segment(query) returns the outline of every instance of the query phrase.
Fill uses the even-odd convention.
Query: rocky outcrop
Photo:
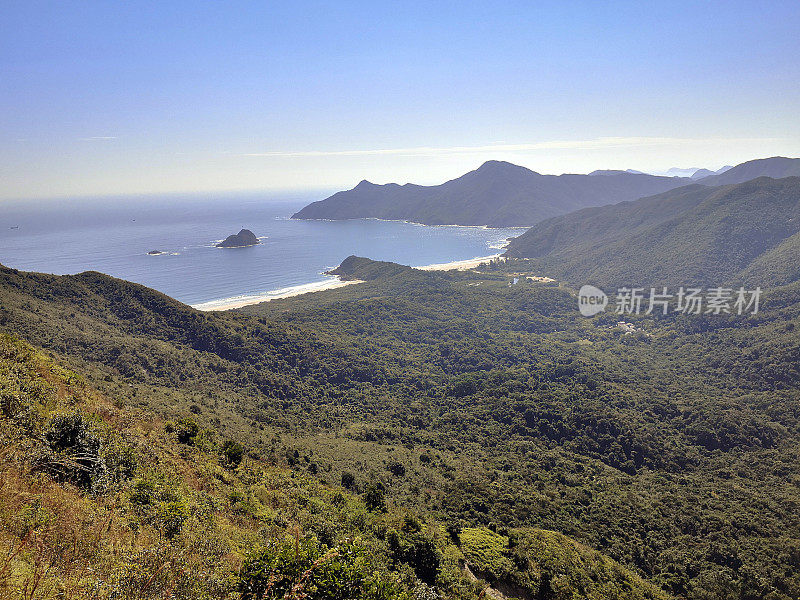
[[[225,240],[217,244],[216,247],[225,248],[245,247],[260,244],[259,240],[251,230],[243,229],[237,234],[228,236]]]

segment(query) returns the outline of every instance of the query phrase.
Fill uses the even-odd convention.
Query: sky
[[[542,173],[587,172],[600,168],[666,171],[669,167],[719,167],[769,155],[800,156],[800,11],[799,1],[639,2],[500,2],[347,2],[204,2],[186,1],[132,2],[0,1],[0,199],[239,190],[343,189],[362,181],[434,184],[454,178],[490,159],[508,160]]]

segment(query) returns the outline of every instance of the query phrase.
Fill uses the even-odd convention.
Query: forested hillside
[[[579,285],[589,283],[602,286],[715,285],[759,285],[763,288],[797,281],[796,261],[790,258],[797,244],[796,235],[800,229],[800,177],[773,179],[763,177],[740,184],[710,188],[694,185],[632,202],[584,210],[543,222],[512,241],[507,250],[508,256],[533,258],[542,274]]]
[[[215,509],[221,520],[240,502],[254,529],[279,561],[281,540],[297,523],[311,563],[356,533],[339,508],[316,508],[341,483],[354,497],[342,492],[348,506],[380,509],[359,526],[369,560],[390,567],[379,577],[400,578],[401,589],[418,595],[422,581],[446,597],[474,597],[477,592],[457,565],[460,551],[474,575],[518,597],[599,597],[648,597],[639,585],[609,583],[631,577],[586,548],[601,552],[672,596],[692,598],[794,598],[800,591],[797,575],[800,413],[797,401],[800,335],[794,327],[800,304],[796,285],[767,293],[759,315],[656,318],[633,317],[636,333],[626,336],[611,313],[584,320],[569,289],[524,280],[529,261],[511,261],[464,273],[431,273],[353,258],[351,276],[369,281],[337,290],[268,303],[233,313],[202,314],[145,288],[95,273],[58,277],[1,270],[2,326],[85,376],[85,384],[151,436],[140,444],[187,449],[191,469],[216,459],[229,439],[246,448],[242,491],[225,489]],[[266,476],[252,474],[263,467],[323,489],[279,504],[250,488]],[[172,472],[171,461],[144,456],[127,479],[113,482],[124,490],[145,476],[150,465]],[[414,561],[427,539],[442,554],[436,574]],[[220,570],[242,578],[239,559],[249,555],[234,544]],[[39,441],[55,405],[46,401],[31,439]],[[107,502],[77,488],[69,493],[81,502]],[[530,529],[560,532],[583,545],[572,546],[556,534],[523,533]],[[326,513],[335,533],[310,523]],[[382,525],[380,495],[394,521]],[[202,515],[199,501],[190,500],[189,515]],[[24,538],[25,528],[12,531],[8,544]],[[27,449],[13,464],[27,469]],[[184,482],[205,481],[198,475],[182,473]],[[550,570],[545,556],[566,561]],[[416,579],[401,578],[406,564]],[[564,550],[541,549],[548,540]],[[201,435],[193,446],[180,442]]]
[[[388,503],[381,483],[359,489],[345,477],[342,487],[327,484],[311,474],[289,469],[285,461],[265,458],[262,450],[225,438],[214,428],[201,428],[191,416],[167,422],[148,412],[125,407],[122,399],[98,392],[84,378],[9,335],[0,335],[0,441],[0,545],[4,548],[0,582],[1,598],[186,598],[276,598],[357,599],[475,598],[502,588],[524,598],[560,598],[574,591],[591,598],[667,599],[667,595],[608,558],[557,533],[527,528],[463,528],[436,521],[426,510]]]

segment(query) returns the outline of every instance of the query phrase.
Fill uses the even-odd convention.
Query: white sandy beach
[[[421,270],[432,271],[465,270],[476,268],[481,264],[496,259],[501,258],[502,254],[498,253],[493,255],[482,257],[477,257],[470,259],[428,265],[416,267],[414,267]]]
[[[307,293],[339,288],[345,286],[363,282],[358,280],[344,281],[337,278],[330,278],[322,281],[283,288],[259,294],[245,295],[206,302],[192,305],[196,309],[203,311],[220,311],[229,310],[273,300],[287,298]]]
[[[196,309],[203,311],[224,311],[278,299],[284,299],[308,293],[334,289],[357,283],[364,283],[360,280],[344,281],[332,277],[322,281],[283,288],[259,294],[245,295],[199,303],[191,306]],[[421,266],[415,268],[428,271],[466,270],[478,267],[481,264],[502,257],[501,253],[488,256]]]

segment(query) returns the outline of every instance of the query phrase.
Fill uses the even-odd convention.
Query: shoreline
[[[360,280],[342,281],[338,277],[315,282],[286,287],[258,294],[248,294],[204,302],[191,305],[195,309],[205,312],[212,311],[225,311],[279,299],[283,299],[309,293],[344,287],[351,284],[364,283]]]
[[[439,263],[421,266],[413,267],[420,270],[429,271],[467,270],[475,268],[481,264],[502,257],[502,253],[499,253],[487,256],[448,262],[444,263]]]
[[[342,280],[337,276],[330,276],[326,280],[286,287],[258,294],[248,294],[204,302],[191,305],[195,309],[206,312],[211,311],[225,311],[279,299],[284,299],[305,294],[339,288],[364,282],[360,280]],[[420,270],[431,271],[466,270],[474,268],[485,262],[502,257],[501,253],[493,255],[413,267]]]
[[[533,225],[516,225],[500,226],[478,225],[448,224],[428,224],[402,219],[388,219],[376,217],[357,217],[336,219],[326,218],[301,218],[295,219],[292,215],[288,220],[305,221],[338,222],[345,221],[366,220],[395,223],[402,223],[416,226],[429,227],[477,228],[478,229],[491,230],[514,229],[521,229],[525,230],[530,229]]]

